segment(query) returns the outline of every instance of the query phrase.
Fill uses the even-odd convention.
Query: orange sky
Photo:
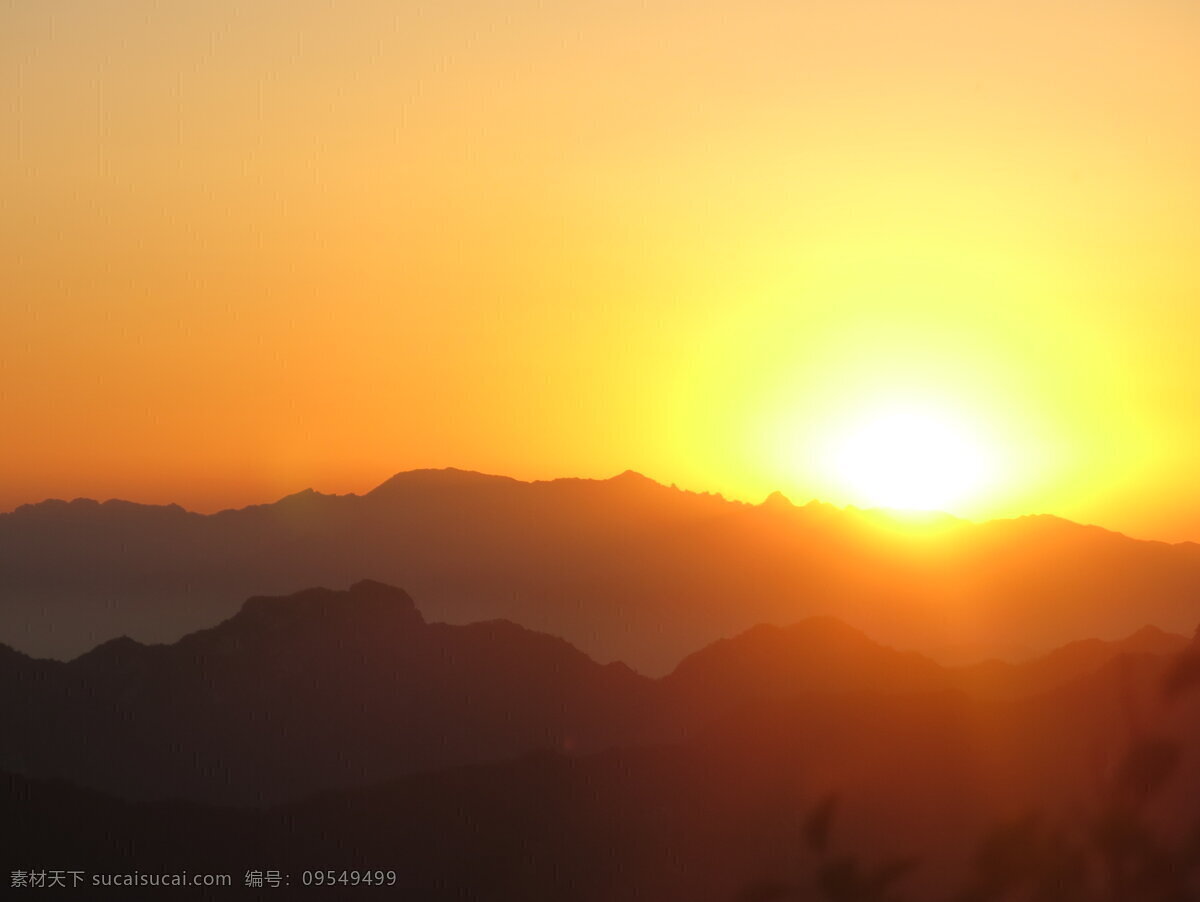
[[[1200,11],[1184,1],[868,2],[395,2],[10,0],[0,4],[0,423],[0,509],[50,496],[123,497],[206,509],[262,501],[305,487],[361,492],[401,468],[451,465],[532,478],[639,470],[659,480],[755,500],[778,487],[797,500],[860,501],[821,467],[818,447],[883,404],[912,402],[938,409],[989,449],[990,478],[954,511],[973,518],[1046,511],[1151,537],[1200,539],[1200,370],[1195,349],[1200,319]]]

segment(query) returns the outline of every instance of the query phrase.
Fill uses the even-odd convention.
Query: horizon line
[[[976,519],[937,509],[910,509],[879,507],[863,507],[853,504],[841,505],[814,497],[798,504],[780,490],[772,490],[759,502],[728,496],[718,491],[689,489],[674,483],[665,483],[630,468],[608,477],[564,476],[538,479],[527,479],[449,465],[441,467],[416,467],[396,472],[362,492],[323,492],[310,486],[269,500],[205,511],[189,508],[177,502],[143,502],[115,496],[103,499],[86,496],[70,498],[51,496],[35,501],[23,502],[0,512],[0,516],[9,516],[21,510],[50,503],[73,504],[82,502],[99,505],[119,503],[151,508],[176,508],[190,514],[206,517],[275,505],[294,497],[310,494],[334,498],[365,498],[397,478],[419,474],[459,474],[532,486],[568,482],[606,483],[636,477],[662,489],[703,497],[712,497],[728,503],[753,508],[762,508],[775,503],[776,497],[797,510],[814,506],[829,507],[841,512],[881,517],[900,522],[908,518],[928,518],[975,526],[1032,519],[1053,519],[1084,529],[1097,529],[1135,541],[1175,546],[1200,544],[1194,540],[1173,541],[1135,536],[1097,523],[1086,523],[1048,512],[1034,512],[1005,517]]]

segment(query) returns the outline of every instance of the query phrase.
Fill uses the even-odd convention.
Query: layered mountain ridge
[[[1128,745],[1155,753],[1140,768],[1180,760],[1153,816],[1158,826],[1182,835],[1200,780],[1196,700],[1198,641],[1145,628],[1116,643],[1086,639],[1020,665],[944,667],[919,654],[882,645],[834,617],[812,617],[787,626],[761,625],[694,651],[666,676],[653,680],[619,664],[599,664],[564,640],[503,621],[455,625],[425,621],[406,591],[363,579],[345,590],[309,589],[283,597],[251,597],[231,618],[167,645],[143,645],[124,636],[66,662],[33,658],[0,646],[0,720],[6,724],[0,798],[23,826],[7,850],[23,864],[51,849],[90,870],[193,869],[196,857],[238,874],[269,865],[297,875],[312,868],[394,868],[399,889],[422,898],[632,898],[730,900],[764,880],[796,881],[820,865],[799,842],[814,806],[838,792],[837,846],[872,863],[916,855],[923,865],[909,881],[921,898],[939,898],[967,878],[976,844],[988,828],[1036,809],[1043,824],[1105,803],[1097,787],[1128,770]],[[335,887],[322,890],[322,898],[358,898]]]
[[[1119,643],[1088,641],[1022,665],[946,668],[921,655],[881,645],[838,619],[817,616],[786,627],[760,625],[695,651],[663,678],[649,678],[620,663],[600,664],[565,640],[501,620],[459,625],[426,622],[407,592],[374,580],[360,580],[346,590],[309,589],[284,597],[251,597],[233,617],[167,645],[144,645],[126,637],[110,640],[68,662],[32,658],[0,646],[0,718],[8,729],[0,770],[62,779],[129,797],[149,799],[179,797],[228,804],[263,804],[325,789],[368,784],[430,769],[499,760],[539,750],[581,754],[612,748],[684,743],[760,704],[781,704],[827,710],[826,730],[840,729],[842,698],[851,717],[865,698],[940,696],[989,705],[991,699],[1024,699],[1085,679],[1114,660],[1140,655],[1162,661],[1189,647],[1185,637],[1144,630]]]
[[[48,501],[0,515],[0,641],[34,655],[68,658],[124,633],[144,642],[166,642],[232,615],[247,596],[285,594],[310,585],[347,585],[365,572],[414,592],[427,619],[455,623],[504,619],[565,638],[599,661],[621,660],[648,674],[666,674],[690,651],[760,623],[789,623],[814,615],[829,615],[868,626],[873,636],[889,644],[925,650],[982,643],[1044,651],[1087,634],[1113,640],[1149,623],[1170,632],[1190,631],[1200,616],[1200,546],[1145,542],[1046,516],[977,524],[946,517],[905,525],[883,515],[821,504],[793,505],[779,495],[758,506],[667,487],[630,472],[608,480],[566,479],[533,483],[457,470],[419,470],[396,475],[366,495],[291,494],[277,502],[207,515],[123,502]]]

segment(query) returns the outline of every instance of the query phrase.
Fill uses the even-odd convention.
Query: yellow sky
[[[1047,511],[1152,537],[1200,539],[1200,354],[1200,10],[1187,1],[850,2],[454,2],[0,0],[0,509],[49,496],[116,496],[209,509],[264,500],[301,488],[361,492],[401,468],[452,465],[531,478],[639,471],[665,482],[756,500],[777,487],[793,498],[856,502],[819,464],[829,437],[891,402],[934,406],[988,447],[995,466],[984,489],[954,511],[973,518]]]

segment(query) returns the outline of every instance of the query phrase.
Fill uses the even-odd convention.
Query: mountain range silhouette
[[[1044,515],[976,524],[942,516],[919,528],[902,528],[882,514],[815,503],[796,507],[777,493],[758,506],[663,486],[630,471],[608,480],[564,479],[533,483],[451,469],[402,472],[363,496],[299,492],[277,502],[207,515],[118,501],[46,501],[0,515],[0,640],[32,655],[69,658],[123,634],[145,642],[168,642],[234,614],[247,596],[289,593],[311,585],[347,585],[366,573],[415,593],[426,619],[458,624],[501,618],[566,639],[599,661],[622,661],[650,676],[668,673],[688,652],[761,623],[788,624],[816,614],[840,617],[888,644],[928,651],[983,643],[1042,652],[1087,635],[1113,640],[1149,624],[1171,632],[1189,632],[1200,618],[1200,546],[1141,541]]]
[[[207,515],[117,501],[45,501],[0,516],[0,803],[22,826],[4,849],[14,866],[56,863],[106,872],[154,869],[393,868],[400,893],[419,899],[731,900],[806,899],[1188,899],[1200,853],[1200,638],[1200,545],[1150,543],[1043,515],[977,524],[938,514],[914,520],[815,503],[797,507],[777,492],[757,506],[666,487],[638,475],[532,483],[454,470],[403,472],[364,496],[300,492],[277,502]],[[1068,890],[1086,857],[1118,887],[1106,897]],[[361,898],[362,889],[324,888],[321,898]],[[900,874],[914,896],[884,892]]]
[[[10,649],[0,649],[0,715],[6,727],[0,798],[22,827],[5,850],[19,861],[40,859],[48,848],[75,866],[107,872],[143,867],[197,869],[202,860],[233,870],[386,867],[398,871],[400,889],[418,898],[732,900],[759,877],[783,879],[815,864],[799,839],[806,812],[832,790],[845,799],[838,837],[857,853],[889,859],[912,855],[924,862],[911,881],[920,898],[933,898],[969,872],[976,840],[995,822],[1037,809],[1049,819],[1087,804],[1133,734],[1173,735],[1200,749],[1200,706],[1172,708],[1159,688],[1200,683],[1200,642],[1144,629],[1118,642],[1084,641],[1022,664],[945,667],[919,654],[882,646],[834,617],[810,618],[786,627],[762,625],[699,649],[661,679],[643,677],[620,664],[599,665],[564,641],[505,622],[452,625],[426,622],[405,591],[367,579],[345,590],[311,589],[283,597],[253,597],[230,619],[161,647],[114,639],[69,662],[32,659]],[[1154,817],[1172,830],[1193,814],[1200,776],[1194,756]],[[357,898],[335,887],[322,898]]]
[[[286,597],[252,597],[228,620],[167,645],[145,646],[123,636],[68,662],[32,658],[0,646],[0,718],[7,728],[0,769],[39,777],[59,778],[129,798],[152,799],[184,798],[222,804],[267,804],[331,788],[362,785],[444,767],[501,760],[540,750],[579,754],[613,748],[689,742],[724,719],[763,703],[830,709],[834,722],[846,698],[952,696],[986,708],[990,699],[1030,698],[1093,675],[1114,660],[1140,656],[1159,660],[1188,647],[1186,638],[1145,629],[1120,642],[1081,642],[1025,664],[947,668],[921,655],[880,645],[839,620],[817,616],[788,627],[761,625],[698,650],[661,679],[643,677],[621,663],[599,664],[563,640],[501,620],[462,625],[425,622],[411,598],[399,588],[364,579],[345,590],[309,589]]]

